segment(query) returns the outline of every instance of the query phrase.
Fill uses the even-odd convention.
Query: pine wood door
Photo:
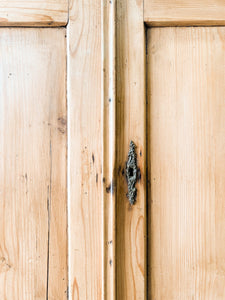
[[[224,300],[225,296],[225,174],[225,4],[223,0],[53,0],[2,0],[0,4],[0,292],[0,300],[46,300]]]

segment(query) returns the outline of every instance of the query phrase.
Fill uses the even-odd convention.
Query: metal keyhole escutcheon
[[[126,177],[128,185],[128,191],[127,196],[130,203],[132,205],[135,203],[137,194],[137,190],[135,186],[135,185],[137,181],[137,159],[135,149],[136,147],[133,141],[131,141],[129,146],[128,157],[126,164]]]

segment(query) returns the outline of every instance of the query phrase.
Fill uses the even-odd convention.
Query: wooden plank
[[[101,29],[101,0],[90,1],[88,0],[76,1],[74,0],[70,2],[70,18],[68,28],[68,115],[68,166],[69,170],[68,179],[68,185],[69,191],[68,195],[69,219],[69,291],[70,299],[102,299],[103,291],[103,237],[102,172],[103,143],[102,142],[103,131],[102,112],[102,63],[101,38],[102,34]]]
[[[68,0],[14,0],[1,0],[0,5],[0,26],[54,26],[63,26],[67,24],[68,16]]]
[[[145,81],[145,34],[143,18],[143,1],[127,0],[119,0],[117,3],[117,53],[116,52],[117,62],[116,68],[117,80],[116,84],[117,90],[117,146],[116,150],[117,160],[117,195],[116,199],[117,207],[116,211],[117,227],[116,233],[117,287],[117,299],[146,299],[146,205],[146,130],[145,132],[146,112]],[[139,180],[136,185],[137,189],[137,202],[132,206],[130,205],[126,195],[128,191],[127,182],[125,176],[125,168],[130,142],[132,139],[136,145],[137,161],[140,172]]]
[[[104,179],[102,187],[103,205],[103,252],[103,300],[116,300],[116,218],[116,194],[115,190],[116,184],[116,86],[116,72],[115,68],[116,54],[116,49],[115,45],[116,41],[116,1],[102,1],[102,10],[103,54],[102,68],[103,90],[102,118],[103,120],[103,177]]]
[[[225,172],[225,97],[225,28],[220,27],[200,28],[154,28],[148,31],[148,127],[149,163],[151,178],[151,202],[149,230],[151,243],[148,250],[151,256],[150,263],[151,274],[149,283],[151,287],[149,297],[153,299],[225,299],[225,279],[224,275],[225,263],[224,255],[225,243]]]
[[[208,25],[206,26],[215,25],[225,25],[225,1],[209,0],[148,0],[144,0],[144,19],[146,23],[150,26],[181,26]]]
[[[66,182],[66,54],[65,29],[5,29],[0,29],[0,78],[1,82],[0,97],[0,299],[67,299],[67,257]]]

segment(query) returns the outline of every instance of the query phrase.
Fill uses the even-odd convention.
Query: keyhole
[[[133,168],[129,168],[128,171],[129,177],[132,177],[133,176],[133,172],[134,172]]]

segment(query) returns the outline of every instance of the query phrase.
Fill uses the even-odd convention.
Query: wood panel
[[[0,29],[0,79],[1,83],[0,96],[0,299],[67,299],[67,271],[66,196],[66,91],[66,52],[65,29],[31,29]]]
[[[117,264],[116,268],[117,288],[117,299],[146,299],[146,191],[146,148],[145,144],[146,136],[145,127],[146,117],[145,102],[146,104],[145,89],[145,33],[143,19],[143,2],[133,0],[117,1],[117,34],[116,71],[117,77],[116,82],[117,92],[117,128],[116,132],[117,146],[116,150],[117,164],[117,171],[116,224],[116,256]],[[137,202],[132,206],[130,205],[126,195],[128,191],[125,168],[128,154],[129,146],[131,139],[135,143],[139,173],[138,181],[136,185],[137,189]]]
[[[149,162],[151,181],[151,200],[149,231],[151,244],[149,246],[151,279],[148,283],[151,287],[149,295],[152,299],[199,299],[214,299],[221,300],[225,298],[225,279],[224,275],[225,263],[225,172],[225,75],[225,28],[220,27],[198,28],[154,28],[148,31],[148,130]]]
[[[0,5],[0,26],[62,26],[67,24],[68,16],[68,0],[14,0],[1,0]]]
[[[68,185],[69,191],[68,195],[69,217],[69,289],[70,299],[102,299],[103,291],[103,218],[102,189],[103,185],[102,170],[103,145],[102,140],[103,132],[102,109],[102,81],[101,20],[101,0],[90,1],[88,0],[76,1],[70,1],[70,18],[68,28],[68,115],[68,166],[69,170],[68,179]]]
[[[144,0],[144,19],[147,24],[151,26],[177,26],[175,25],[183,26],[192,25],[190,26],[199,25],[225,25],[225,0]]]

